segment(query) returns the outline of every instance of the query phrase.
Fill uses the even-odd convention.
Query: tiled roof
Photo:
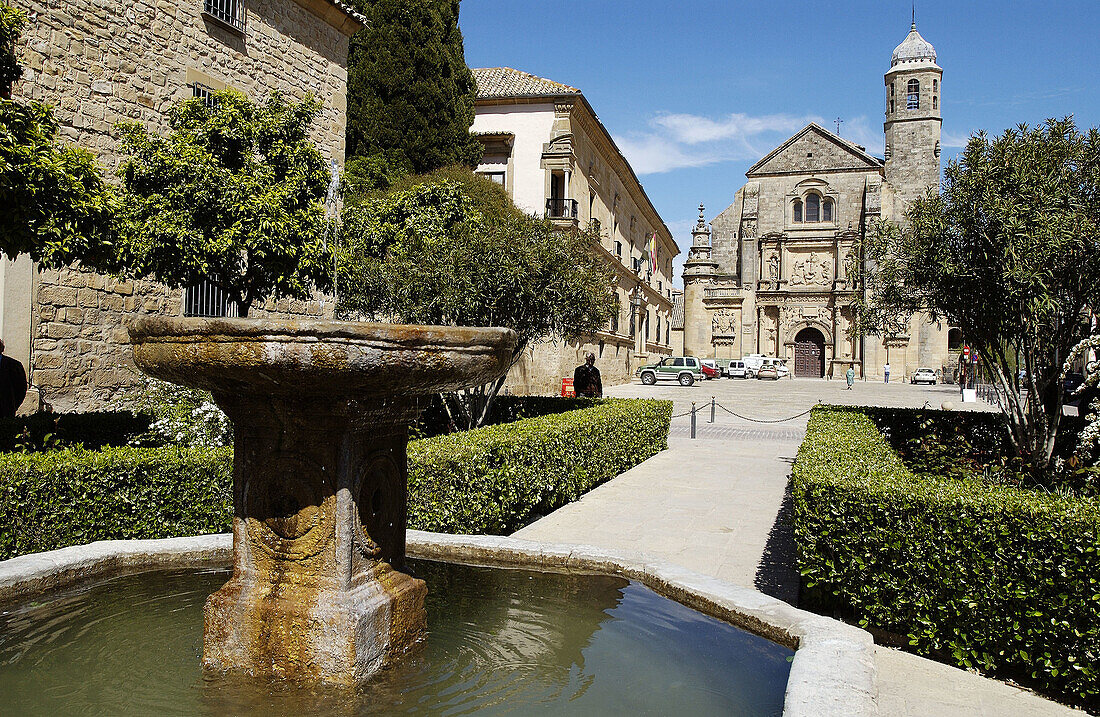
[[[558,96],[566,94],[582,94],[579,89],[508,67],[498,67],[496,68],[476,68],[472,70],[476,82],[478,99],[542,96]]]
[[[683,292],[674,293],[671,317],[671,329],[677,329],[682,330],[685,326],[685,298]]]
[[[361,25],[365,27],[368,26],[369,22],[365,16],[361,14],[349,3],[342,2],[342,0],[328,0],[330,4],[338,8]]]

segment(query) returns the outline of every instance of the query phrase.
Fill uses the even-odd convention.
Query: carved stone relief
[[[790,280],[791,285],[819,286],[828,284],[832,275],[832,261],[826,256],[815,252],[806,257],[795,261]]]
[[[736,312],[730,311],[720,311],[713,314],[712,321],[712,336],[732,336],[736,334],[737,324],[737,316]]]
[[[779,254],[772,252],[767,261],[767,274],[769,279],[773,281],[779,279]]]

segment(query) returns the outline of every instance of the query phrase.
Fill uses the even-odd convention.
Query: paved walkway
[[[754,588],[794,604],[797,600],[798,577],[795,571],[788,488],[790,468],[804,434],[807,417],[781,423],[753,423],[716,409],[714,424],[708,423],[711,396],[741,416],[764,419],[787,418],[805,410],[817,402],[917,407],[959,401],[953,387],[922,387],[858,383],[853,391],[844,391],[843,382],[714,380],[691,387],[624,385],[607,391],[611,395],[626,397],[658,397],[674,400],[674,414],[681,414],[697,403],[697,440],[689,439],[690,418],[676,418],[670,430],[669,449],[515,534],[519,538],[589,545],[650,554],[733,583]],[[1011,686],[900,651],[876,647],[880,714],[892,717],[1039,717],[1083,714]],[[968,404],[967,409],[991,410],[989,406]]]

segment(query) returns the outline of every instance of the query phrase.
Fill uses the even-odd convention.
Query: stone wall
[[[580,341],[548,341],[529,347],[519,361],[509,372],[503,391],[514,394],[529,395],[560,395],[562,378],[572,379],[575,368],[583,363],[585,355],[590,351],[596,355],[596,367],[600,369],[604,388],[631,382],[638,366],[645,362],[670,353],[665,347],[650,346],[651,352],[645,357],[636,356],[630,339],[620,340],[600,334],[604,338],[596,337]]]
[[[233,87],[259,101],[277,90],[296,100],[312,91],[323,104],[311,134],[324,155],[343,163],[348,40],[357,25],[326,0],[248,0],[244,32],[231,29],[202,14],[203,0],[139,0],[129,3],[77,0],[63,4],[50,0],[13,0],[30,18],[20,47],[25,73],[12,92],[15,99],[40,101],[54,106],[60,138],[93,151],[111,179],[119,166],[117,121],[138,121],[157,131],[167,129],[166,114],[177,101],[191,97],[195,82],[214,89]],[[96,410],[113,405],[138,380],[124,332],[126,320],[139,315],[181,315],[182,292],[148,281],[122,281],[73,269],[37,272],[29,296],[5,293],[2,303],[31,302],[30,381],[40,392],[42,407],[60,411]],[[319,297],[311,301],[283,301],[253,308],[253,315],[332,316],[332,303]]]

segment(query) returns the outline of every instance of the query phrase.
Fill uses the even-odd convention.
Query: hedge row
[[[797,559],[802,578],[802,601],[807,607],[828,613],[837,612],[868,627],[907,636],[911,649],[962,666],[1017,680],[1094,709],[1100,706],[1100,573],[1096,570],[1100,538],[1100,502],[1094,499],[1069,499],[1034,491],[989,487],[977,481],[917,475],[909,471],[883,436],[872,417],[857,410],[827,407],[814,410],[793,471]]]
[[[232,452],[230,448],[204,449],[108,447],[102,450],[70,449],[36,453],[0,453],[0,559],[105,539],[161,538],[223,532],[230,529],[232,485]]]
[[[554,509],[666,447],[671,402],[611,400],[588,408],[452,435],[414,441],[409,444],[410,527],[464,533],[509,533],[535,516]],[[0,453],[0,559],[104,539],[158,538],[229,531],[232,512],[232,449],[111,448],[98,451],[70,449],[38,453]]]
[[[37,413],[32,415],[0,419],[0,451],[10,451],[17,448],[33,450],[47,449],[54,445],[70,447],[78,444],[90,449],[96,449],[106,446],[123,446],[148,430],[152,420],[151,415],[122,411],[70,414],[60,414],[48,412]]]
[[[544,416],[409,443],[410,527],[438,532],[506,534],[584,494],[592,488],[666,448],[672,402],[651,400],[608,400],[590,408]]]

